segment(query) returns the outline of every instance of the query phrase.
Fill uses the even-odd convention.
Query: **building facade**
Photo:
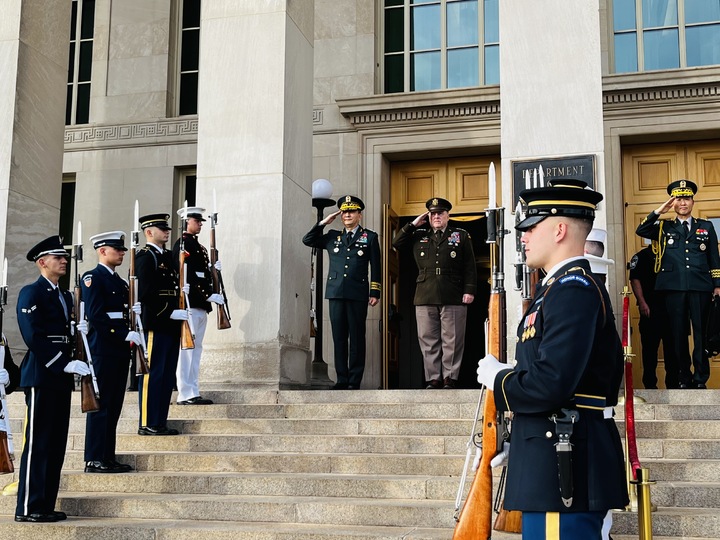
[[[626,282],[626,262],[642,246],[634,231],[641,218],[666,199],[665,186],[675,178],[691,178],[700,185],[695,215],[720,219],[720,4],[695,0],[590,0],[584,3],[549,0],[540,7],[518,0],[53,0],[49,3],[12,0],[11,15],[0,28],[3,86],[0,125],[4,130],[0,168],[6,216],[3,245],[10,264],[11,304],[28,269],[21,256],[34,239],[59,230],[68,239],[77,237],[77,221],[87,236],[113,228],[131,232],[135,199],[142,212],[174,212],[186,201],[219,213],[217,236],[234,327],[207,333],[202,377],[207,381],[293,387],[324,383],[313,379],[309,325],[311,253],[299,240],[317,218],[311,204],[311,180],[324,177],[333,183],[335,197],[352,193],[366,201],[363,223],[382,237],[384,274],[382,303],[369,311],[365,388],[413,388],[422,385],[422,366],[414,332],[412,262],[389,246],[393,231],[422,212],[427,198],[440,195],[454,202],[453,213],[474,236],[480,275],[487,279],[488,258],[482,214],[488,203],[488,166],[495,161],[500,181],[497,196],[511,226],[517,175],[542,164],[547,175],[574,175],[577,162],[605,197],[597,222],[609,231],[606,255],[616,262],[608,281],[614,299]],[[469,332],[464,382],[471,386],[475,362],[481,354],[486,298],[480,294],[468,317],[478,332]],[[507,278],[510,335],[517,321],[518,296]],[[330,332],[325,331],[322,348],[333,379]],[[506,261],[514,260],[515,240],[506,238]],[[96,263],[88,248],[81,271]],[[718,384],[714,361],[712,385]]]

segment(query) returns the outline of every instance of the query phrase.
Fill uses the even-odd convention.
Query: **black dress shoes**
[[[333,390],[345,390],[349,389],[349,384],[347,383],[336,383],[335,385],[330,388]]]
[[[15,515],[15,522],[26,522],[41,523],[56,522],[64,519],[56,515],[60,513],[51,512],[53,513],[34,513],[27,515]]]
[[[457,381],[449,377],[445,377],[444,382],[443,388],[446,389],[456,389],[457,387]]]
[[[121,463],[115,460],[111,460],[111,463],[115,466],[121,469],[121,472],[128,472],[133,470],[132,466],[128,464]]]
[[[109,461],[87,461],[84,471],[87,473],[115,473],[126,472],[123,468],[114,464],[113,462]]]
[[[67,519],[67,515],[65,512],[59,511],[53,511],[52,514],[55,515],[58,521],[62,521]]]
[[[179,431],[175,429],[167,428],[166,426],[158,427],[143,426],[138,429],[138,435],[155,436],[165,436],[178,435]]]
[[[435,379],[428,381],[426,388],[427,389],[439,389],[443,388],[443,383],[441,379]]]
[[[204,398],[201,396],[197,396],[186,400],[176,402],[179,405],[207,405],[214,404],[212,400]]]

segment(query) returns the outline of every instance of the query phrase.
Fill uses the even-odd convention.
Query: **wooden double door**
[[[716,231],[720,231],[720,140],[685,143],[624,146],[622,168],[624,201],[626,205],[625,214],[625,260],[630,261],[633,255],[644,247],[643,240],[635,234],[635,229],[646,216],[669,198],[666,189],[670,182],[679,179],[690,179],[698,185],[692,216],[713,220]],[[640,388],[642,379],[642,351],[638,329],[639,313],[634,297],[631,306],[632,348],[636,355],[633,361],[633,377],[636,387]],[[708,387],[720,388],[720,356],[711,359],[711,375]],[[658,387],[664,387],[664,350],[659,350]]]

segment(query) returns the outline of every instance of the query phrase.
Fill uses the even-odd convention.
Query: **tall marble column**
[[[197,204],[213,211],[213,190],[216,194],[218,217],[217,238],[232,318],[232,329],[217,331],[211,313],[201,372],[201,381],[267,385],[305,384],[309,376],[309,251],[300,240],[311,224],[313,37],[314,1],[217,0],[202,3],[198,116]]]
[[[9,267],[9,306],[5,315],[4,328],[12,346],[23,348],[15,322],[15,302],[20,287],[30,281],[35,269],[24,258],[29,248],[44,237],[58,232],[62,173],[63,147],[71,4],[70,0],[4,0],[0,20],[0,140],[0,259],[7,256]]]
[[[508,209],[506,223],[512,224],[513,197],[512,186],[512,162],[578,155],[595,155],[596,189],[605,192],[601,54],[600,40],[599,0],[568,2],[564,0],[544,0],[540,3],[523,0],[503,0],[499,2],[500,30],[501,150],[503,181],[502,201]],[[518,313],[519,295],[508,296],[508,314]],[[513,260],[515,245],[512,239],[506,242],[507,260]],[[602,227],[606,217],[601,207],[595,223]],[[515,329],[516,317],[508,322],[508,328]],[[509,340],[509,346],[514,348],[514,340]]]

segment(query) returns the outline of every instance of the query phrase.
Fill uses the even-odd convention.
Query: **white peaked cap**
[[[607,238],[607,232],[603,229],[593,228],[588,235],[586,240],[589,241],[600,242],[605,246]]]
[[[602,257],[598,257],[590,254],[585,254],[584,257],[589,260],[591,267],[591,271],[595,274],[604,275],[608,273],[608,267],[615,264],[614,260]]]

